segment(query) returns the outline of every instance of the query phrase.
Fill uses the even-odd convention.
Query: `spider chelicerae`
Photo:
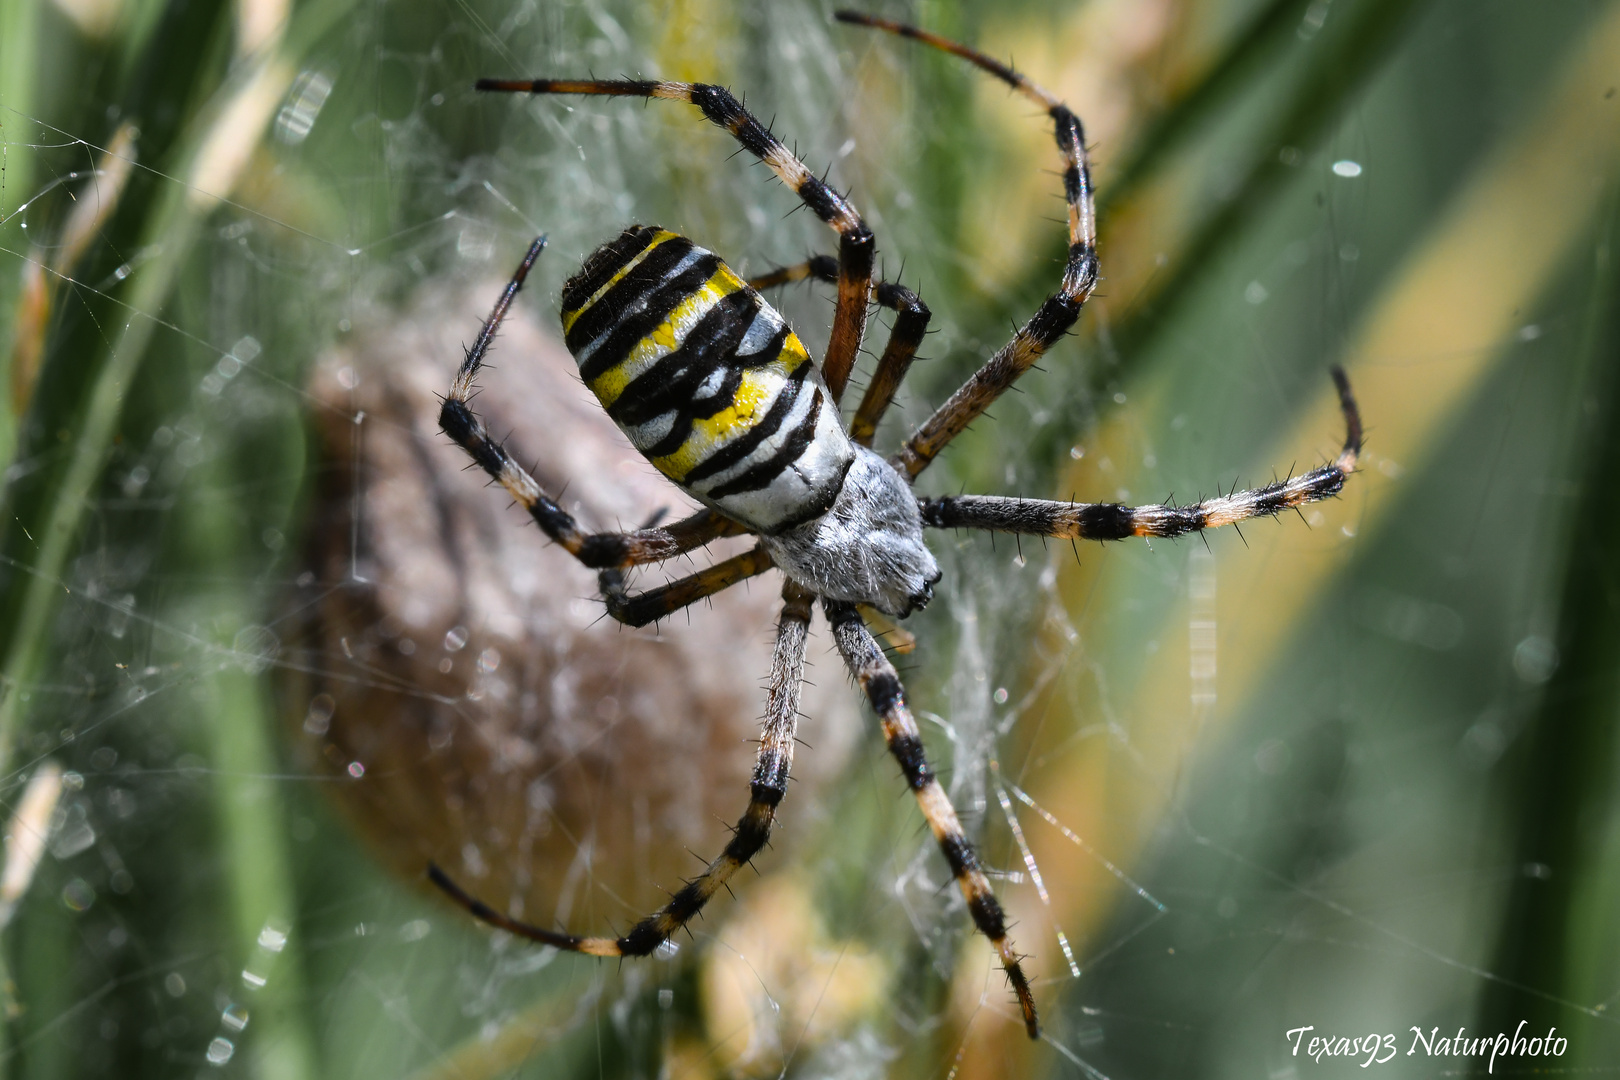
[[[1335,496],[1356,466],[1362,430],[1347,378],[1332,370],[1348,432],[1338,459],[1296,477],[1187,506],[1094,504],[985,496],[917,498],[910,485],[944,448],[1073,327],[1098,278],[1093,197],[1082,123],[1064,103],[1003,63],[916,27],[858,13],[838,12],[837,20],[905,36],[961,57],[1037,103],[1051,119],[1063,161],[1069,247],[1060,287],[1002,347],[886,460],[869,447],[926,331],[930,310],[911,290],[874,279],[875,238],[850,200],[819,179],[728,91],[716,85],[636,80],[479,80],[479,91],[624,96],[689,102],[771,169],[838,237],[838,252],[744,282],[717,255],[657,226],[634,226],[594,252],[561,292],[562,328],[585,382],[631,441],[655,466],[707,509],[672,524],[626,532],[586,533],[488,432],[469,404],[473,383],[505,314],[546,243],[534,241],[461,366],[441,410],[440,426],[531,515],[549,537],[598,573],[607,612],[622,623],[639,627],[774,567],[783,573],[782,607],[749,805],[724,851],[659,909],[618,938],[578,936],[518,921],[473,898],[435,865],[428,875],[444,892],[484,922],[553,947],[599,956],[647,956],[683,927],[766,843],[791,771],[808,626],[819,599],[841,656],[878,715],[886,741],[962,891],[975,925],[996,948],[1033,1039],[1039,1031],[1033,995],[985,872],[929,765],[898,674],[866,625],[904,617],[928,602],[941,573],[924,540],[924,528],[965,528],[1088,540],[1179,536]],[[758,290],[807,279],[834,284],[837,294],[829,343],[819,366]],[[630,567],[658,563],[726,536],[756,536],[752,549],[656,589],[630,594],[623,575]],[[895,311],[894,327],[847,430],[839,410],[873,303]]]

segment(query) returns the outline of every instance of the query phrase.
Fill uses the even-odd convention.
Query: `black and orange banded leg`
[[[762,291],[808,280],[815,280],[835,285],[838,280],[838,263],[836,257],[825,255],[815,255],[804,262],[778,268],[761,275],[747,279],[747,284],[754,289]]]
[[[492,438],[470,404],[474,381],[507,312],[545,246],[545,236],[536,239],[499,298],[472,348],[468,351],[441,408],[440,428],[459,445],[532,516],[547,536],[592,569],[617,569],[663,561],[722,537],[746,531],[742,526],[709,509],[662,528],[648,528],[626,532],[588,533],[550,497],[502,444]]]
[[[930,309],[914,292],[897,284],[881,281],[873,288],[873,299],[880,305],[896,312],[897,317],[882,355],[850,425],[849,435],[857,444],[870,447],[879,422],[893,400],[926,333],[931,315]],[[836,282],[837,264],[830,256],[815,256],[803,263],[782,268],[749,280],[748,284],[757,289],[771,288],[809,279]]]
[[[831,334],[821,372],[835,402],[840,401],[861,344],[868,312],[868,299],[875,257],[875,239],[851,201],[816,176],[725,88],[710,84],[639,80],[479,79],[475,85],[477,90],[540,94],[577,94],[638,97],[686,102],[698,107],[706,118],[726,130],[802,199],[806,206],[839,234],[837,297]]]
[[[696,878],[686,883],[661,910],[635,924],[623,937],[584,937],[547,929],[506,916],[466,892],[435,864],[428,867],[428,878],[449,897],[480,920],[510,933],[560,949],[596,956],[644,956],[650,954],[697,915],[718,890],[767,844],[777,807],[786,793],[793,759],[808,626],[813,598],[790,581],[783,589],[784,605],[779,623],[765,717],[750,790],[750,802],[725,850]]]
[[[850,425],[849,434],[854,442],[870,448],[880,420],[891,404],[906,375],[927,330],[931,315],[930,309],[914,292],[899,285],[883,283],[876,288],[876,302],[895,311],[896,318],[887,343]]]
[[[763,548],[758,546],[748,551],[656,588],[637,594],[627,594],[623,586],[622,574],[614,570],[604,571],[599,578],[608,614],[620,623],[634,627],[644,626],[772,568],[773,561]]]
[[[1001,961],[1018,1000],[1027,1032],[1032,1039],[1039,1036],[1038,1019],[1029,982],[1021,966],[1021,959],[1007,935],[1005,915],[942,787],[927,763],[916,722],[910,712],[897,673],[863,621],[855,605],[822,600],[839,652],[879,717],[889,751],[897,761],[960,888],[976,927],[989,938]]]
[[[1032,319],[912,435],[892,461],[905,475],[914,479],[949,442],[981,414],[1073,326],[1097,282],[1098,270],[1093,192],[1081,121],[1063,102],[1010,67],[972,49],[913,26],[850,11],[839,11],[834,16],[841,22],[878,29],[927,44],[964,59],[1002,81],[1043,108],[1054,122],[1056,143],[1065,160],[1063,182],[1068,211],[1069,252],[1059,291],[1044,301]]]
[[[1337,495],[1351,473],[1355,471],[1362,443],[1361,419],[1345,373],[1335,366],[1332,371],[1347,429],[1341,453],[1334,461],[1303,474],[1254,489],[1239,491],[1186,506],[1095,504],[984,496],[943,497],[919,500],[924,525],[938,528],[968,528],[1061,538],[1105,541],[1139,537],[1176,537],[1276,513]]]

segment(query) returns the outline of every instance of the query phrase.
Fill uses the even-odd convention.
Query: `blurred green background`
[[[1104,281],[1075,335],[924,475],[921,489],[1145,501],[1188,498],[1317,464],[1339,441],[1326,367],[1348,367],[1370,431],[1365,466],[1338,501],[1203,541],[1079,548],[967,535],[938,538],[947,576],[906,665],[913,704],[1031,954],[1047,1034],[1029,1045],[873,730],[836,797],[830,826],[771,856],[712,912],[678,960],[608,965],[504,941],[380,868],[289,745],[281,624],[315,521],[304,510],[319,472],[305,379],[318,354],[426,283],[503,275],[539,230],[552,244],[523,302],[549,321],[561,280],[625,223],[660,221],[754,271],[832,249],[830,234],[689,109],[631,102],[478,98],[475,76],[635,73],[727,83],[857,203],[878,234],[883,267],[930,302],[935,328],[879,448],[929,413],[1054,286],[1064,247],[1056,156],[1042,116],[957,60],[841,26],[820,3],[249,0],[0,0],[0,333],[9,406],[0,410],[0,795],[10,819],[34,777],[55,808],[13,826],[7,874],[26,864],[24,833],[50,831],[36,874],[2,884],[0,1075],[11,1076],[1254,1076],[1350,1076],[1363,1058],[1308,1060],[1285,1033],[1393,1034],[1400,1053],[1367,1071],[1410,1077],[1485,1070],[1485,1063],[1407,1054],[1413,1027],[1474,1035],[1555,1026],[1569,1041],[1553,1072],[1609,1074],[1620,1060],[1620,748],[1620,523],[1610,489],[1620,472],[1620,318],[1613,250],[1620,225],[1620,5],[1594,0],[1099,0],[878,6],[1015,62],[1087,120],[1099,190]],[[744,953],[719,941],[752,892],[779,899],[750,963],[767,1006],[736,1027],[701,990],[709,969]],[[802,287],[782,301],[813,351],[825,341],[830,304]],[[823,981],[777,978],[769,950],[821,950]]]

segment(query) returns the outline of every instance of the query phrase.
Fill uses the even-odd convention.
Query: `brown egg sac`
[[[309,571],[294,602],[304,608],[302,672],[288,686],[290,724],[310,759],[343,782],[329,786],[362,832],[402,876],[424,884],[430,860],[494,908],[543,925],[599,934],[624,927],[651,910],[725,844],[731,823],[745,805],[780,596],[775,572],[652,629],[628,630],[604,616],[594,575],[548,539],[436,429],[440,398],[500,283],[446,295],[423,289],[408,311],[354,333],[320,363],[311,384],[322,459],[308,550]],[[636,527],[663,510],[671,520],[696,508],[634,451],[582,385],[564,348],[520,309],[508,317],[476,407],[542,484],[589,529]],[[764,862],[780,865],[819,815],[816,795],[841,768],[858,730],[857,700],[835,657],[813,648],[800,753],[784,818]],[[709,553],[638,573],[631,586],[652,587],[703,564]],[[719,541],[714,558],[734,554],[749,540]]]

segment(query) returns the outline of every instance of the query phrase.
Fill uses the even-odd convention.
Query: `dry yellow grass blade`
[[[570,1030],[598,1007],[601,998],[600,983],[580,993],[548,995],[511,1017],[490,1033],[480,1032],[445,1050],[436,1060],[413,1075],[413,1080],[471,1080],[502,1075],[516,1069],[536,1053],[537,1048],[548,1046]]]

